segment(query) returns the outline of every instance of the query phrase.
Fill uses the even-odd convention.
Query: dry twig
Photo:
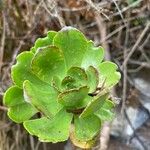
[[[144,36],[147,32],[150,26],[150,22],[149,21],[146,25],[146,26],[140,35],[136,42],[127,56],[123,63],[122,67],[126,66],[128,62],[128,61],[136,49],[140,43]]]

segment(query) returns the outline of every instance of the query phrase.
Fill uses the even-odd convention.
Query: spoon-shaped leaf
[[[106,61],[106,62],[101,63],[99,66],[99,72],[100,82],[102,85],[104,81],[105,84],[103,85],[106,87],[111,87],[118,83],[119,79],[120,81],[121,76],[119,72],[115,70],[119,69],[118,68],[118,66],[114,63]]]
[[[28,132],[32,135],[38,136],[41,141],[52,142],[54,143],[64,141],[68,139],[69,135],[69,129],[73,115],[69,113],[68,114],[65,110],[61,110],[60,112],[55,115],[52,119],[49,119],[45,117],[39,119],[26,121],[24,122],[24,126]]]
[[[102,108],[111,110],[111,109],[115,107],[115,105],[113,101],[111,100],[106,100],[103,106],[102,107]]]
[[[113,116],[114,118],[114,113],[112,112],[112,108],[116,107],[115,106],[115,104],[110,100],[106,100],[104,104],[99,110],[94,113],[94,114],[100,118],[100,119],[104,121],[108,120],[112,120]]]
[[[62,50],[65,58],[66,65],[68,69],[73,66],[79,66],[79,68],[82,61],[82,60],[87,48],[87,41],[83,34],[78,30],[72,27],[66,27],[62,29],[62,30],[58,32],[54,38],[53,44],[58,47]]]
[[[57,98],[58,92],[52,87],[51,86],[35,85],[30,82],[26,80],[24,83],[24,92],[26,100],[28,101],[35,106],[38,110],[46,115],[46,116],[51,117],[57,113],[62,107],[57,101]]]
[[[81,112],[80,118],[83,118],[92,114],[101,108],[106,100],[107,100],[109,93],[105,91],[102,91],[102,92],[93,98],[93,99],[87,106],[82,113]]]
[[[109,121],[113,119],[114,115],[114,113],[110,110],[102,108],[96,112],[95,115],[100,118],[100,120],[105,121],[108,120],[106,121],[110,120]]]
[[[74,78],[75,80],[79,85],[80,86],[87,85],[87,75],[84,69],[83,69],[79,67],[72,67],[67,71],[67,75],[68,75]]]
[[[93,98],[90,96],[88,95],[77,105],[76,106],[77,109],[84,108],[89,104],[87,103],[90,103],[91,102]]]
[[[85,97],[87,96],[89,89],[87,86],[84,86],[77,89],[73,89],[69,90],[63,92],[58,95],[58,102],[63,105],[69,107],[73,107],[74,105],[74,107],[84,100]]]
[[[98,133],[100,129],[101,125],[100,119],[96,116],[95,115],[91,115],[89,116],[84,118],[80,118],[76,116],[74,120],[75,126],[75,135],[78,140],[84,141],[88,141],[93,139]]]
[[[104,57],[104,49],[101,47],[95,47],[93,42],[91,41],[89,41],[88,44],[87,49],[82,61],[81,67],[85,68],[86,69],[90,66],[92,66],[96,68],[98,68],[99,65],[102,61]]]
[[[39,77],[41,80],[50,84],[53,77],[53,76],[64,77],[65,71],[66,70],[65,67],[64,57],[61,50],[54,46],[47,46],[47,47],[40,49],[39,50],[34,56],[32,60],[32,62],[31,67],[35,75]]]
[[[79,87],[78,81],[77,83],[76,81],[73,77],[69,76],[67,76],[62,80],[61,85],[61,86],[63,90],[67,90]]]
[[[52,45],[53,39],[57,32],[53,31],[49,31],[47,34],[47,36],[43,38],[38,38],[35,42],[34,48],[33,46],[31,49],[31,50],[34,54],[39,48],[44,47],[50,45]]]
[[[90,87],[90,91],[89,92],[91,93],[95,91],[98,85],[99,81],[99,74],[97,70],[95,70],[97,69],[92,66],[89,66],[87,70],[86,71],[88,78],[88,86]]]
[[[11,75],[12,79],[15,84],[21,88],[22,88],[23,84],[24,81],[27,80],[31,81],[37,84],[38,83],[42,84],[41,83],[41,82],[33,73],[30,67],[31,61],[33,57],[33,53],[28,51],[24,51],[26,52],[23,52],[17,56],[17,62],[16,64],[12,66]]]
[[[4,103],[8,108],[9,106],[8,115],[14,122],[20,123],[31,118],[33,115],[37,113],[37,110],[30,104],[26,102],[25,101],[23,95],[23,90],[17,87],[17,86],[14,86],[10,87],[4,95]]]
[[[74,125],[71,125],[71,127],[70,131],[71,129],[70,134],[70,139],[73,144],[77,147],[81,148],[82,149],[90,149],[94,146],[96,141],[95,142],[95,138],[89,141],[83,141],[85,140],[82,141],[77,139],[77,138],[75,134],[75,130]]]

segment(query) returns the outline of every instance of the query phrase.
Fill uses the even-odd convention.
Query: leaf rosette
[[[103,62],[104,55],[104,51],[102,47],[95,47],[92,41],[87,40],[83,34],[77,29],[70,27],[65,27],[58,32],[50,31],[48,32],[46,37],[37,39],[34,46],[28,51],[23,52],[17,56],[17,62],[12,68],[11,75],[14,85],[5,92],[4,99],[4,103],[8,108],[8,115],[15,123],[23,123],[24,127],[30,134],[38,137],[41,141],[54,143],[64,141],[70,137],[73,143],[81,147],[91,147],[95,138],[98,134],[101,128],[101,124],[106,120],[110,120],[113,116],[112,108],[114,107],[114,103],[109,98],[109,90],[120,80],[120,74],[117,70],[117,65],[108,61]]]

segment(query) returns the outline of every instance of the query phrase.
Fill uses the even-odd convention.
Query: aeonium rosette
[[[25,51],[18,55],[16,64],[12,67],[11,76],[14,84],[5,92],[4,99],[4,103],[8,108],[8,116],[17,123],[23,123],[24,126],[29,133],[38,137],[40,141],[49,142],[53,142],[53,143],[67,140],[70,137],[74,144],[80,147],[88,148],[92,146],[101,128],[101,124],[106,120],[111,119],[113,115],[112,108],[114,107],[114,103],[109,99],[110,95],[110,89],[120,80],[120,74],[117,70],[117,65],[111,62],[107,61],[102,62],[104,55],[104,51],[102,47],[95,47],[92,41],[87,40],[83,34],[78,30],[72,27],[65,27],[58,32],[53,31],[49,31],[46,37],[37,39],[34,46],[32,47],[30,51]]]

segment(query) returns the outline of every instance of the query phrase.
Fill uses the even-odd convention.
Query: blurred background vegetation
[[[106,123],[104,125],[101,136],[101,144],[94,148],[93,149],[105,150],[106,148],[110,150],[150,150],[150,69],[150,0],[0,0],[0,150],[59,150],[63,149],[68,150],[74,149],[69,142],[56,144],[44,143],[39,142],[36,138],[31,136],[23,129],[21,124],[14,124],[7,116],[7,108],[2,104],[2,100],[4,92],[12,83],[10,76],[11,67],[15,62],[16,56],[21,52],[30,49],[37,38],[45,36],[47,31],[52,30],[58,31],[64,26],[72,26],[77,28],[83,32],[87,37],[95,42],[95,45],[101,45],[106,49],[105,56],[105,60],[111,60],[117,64],[122,74],[122,78],[120,82],[113,91],[114,98],[118,103],[116,110],[116,117],[112,122]]]

